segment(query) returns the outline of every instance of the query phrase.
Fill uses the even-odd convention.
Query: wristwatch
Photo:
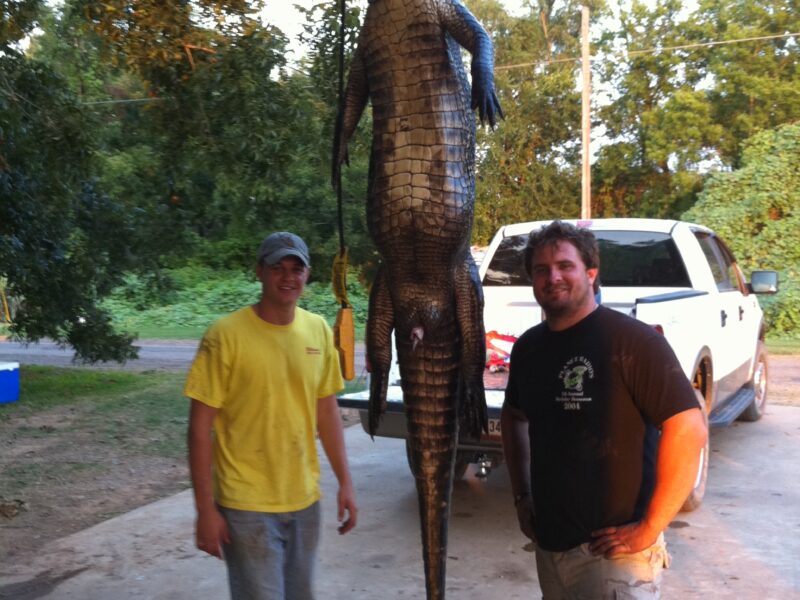
[[[530,496],[530,492],[525,492],[519,493],[514,496],[514,507],[518,506],[521,501],[526,498]]]

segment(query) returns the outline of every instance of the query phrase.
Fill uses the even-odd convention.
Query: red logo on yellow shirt
[[[306,347],[306,354],[309,355],[320,355],[321,353],[320,349],[318,348],[310,347]]]

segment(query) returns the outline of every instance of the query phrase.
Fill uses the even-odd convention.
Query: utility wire
[[[87,106],[98,105],[124,104],[141,103],[164,101],[168,98],[154,97],[152,98],[126,99],[116,100],[109,100],[95,101],[81,102],[80,104]]]
[[[707,42],[638,50],[614,52],[609,56],[628,57],[679,50],[698,48],[703,48],[740,43],[777,39],[800,36],[800,32],[763,36],[759,36],[739,39]],[[580,61],[582,57],[569,57],[563,58],[505,65],[496,65],[495,70],[500,71],[539,66]],[[95,101],[80,103],[84,105],[106,105],[132,103],[146,103],[166,100],[166,98],[143,98],[138,99]],[[288,65],[283,66],[297,73],[307,75],[307,72],[301,70]],[[590,57],[592,63],[607,58]]]
[[[702,48],[754,41],[777,39],[791,37],[800,36],[800,33],[788,33],[776,35],[761,36],[731,40],[716,41],[708,42],[639,50],[623,51],[611,53],[610,56],[627,57],[649,54],[654,54],[677,50],[697,48]],[[569,62],[576,62],[581,60],[581,57],[571,57],[551,60],[543,60],[534,62],[495,66],[496,71]],[[605,58],[590,57],[590,61],[595,62],[599,60],[604,60]]]

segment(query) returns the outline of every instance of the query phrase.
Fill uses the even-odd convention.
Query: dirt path
[[[800,406],[800,355],[773,355],[769,357],[769,379],[768,402],[774,404]]]
[[[49,542],[189,487],[188,470],[184,461],[175,461],[153,456],[125,454],[125,445],[94,437],[92,423],[73,408],[62,408],[38,414],[22,422],[0,419],[0,470],[8,474],[37,466],[50,465],[23,497],[3,497],[0,489],[0,548],[6,550],[7,559],[17,562],[31,556]],[[778,355],[769,357],[770,383],[768,403],[800,407],[800,355]],[[17,432],[33,429],[44,433],[22,445]],[[350,411],[345,413],[346,426],[357,423],[357,416]],[[95,464],[92,470],[77,469],[90,456]],[[81,427],[65,427],[71,423]]]

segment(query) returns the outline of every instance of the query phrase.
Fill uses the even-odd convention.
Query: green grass
[[[188,402],[181,392],[185,376],[181,373],[147,372],[141,373],[70,368],[60,368],[36,366],[22,366],[20,370],[20,398],[17,402],[0,405],[0,425],[11,428],[16,422],[15,435],[31,438],[48,436],[51,430],[27,426],[23,421],[32,415],[66,409],[70,415],[78,415],[73,420],[65,419],[63,427],[79,435],[90,436],[99,443],[111,443],[135,452],[180,458],[185,455],[185,433],[187,424]]]
[[[148,372],[138,373],[120,371],[34,366],[23,365],[20,370],[20,401],[0,405],[0,426],[5,427],[15,423],[15,434],[29,439],[46,437],[52,433],[52,426],[43,427],[31,426],[24,422],[29,417],[49,411],[65,410],[80,416],[63,426],[77,433],[94,435],[100,443],[109,443],[135,451],[179,458],[185,454],[185,433],[188,422],[188,400],[181,394],[185,377],[183,373]],[[346,383],[345,393],[363,390],[365,386],[365,378],[358,378]]]
[[[134,333],[138,339],[183,340],[199,340],[205,332],[207,326],[179,326],[157,325],[140,325],[128,333]]]
[[[777,355],[800,354],[800,339],[794,338],[776,338],[778,339],[767,338],[766,342],[768,353]]]
[[[345,387],[341,394],[344,394],[358,392],[364,390],[367,386],[365,377],[357,377],[350,381],[345,381]]]
[[[143,378],[137,374],[129,372],[34,366],[23,365],[20,370],[20,398],[25,401],[7,405],[8,414],[21,413],[29,413],[66,404],[72,404],[85,401],[95,401],[110,397],[116,398],[125,394],[148,386],[148,378]]]

